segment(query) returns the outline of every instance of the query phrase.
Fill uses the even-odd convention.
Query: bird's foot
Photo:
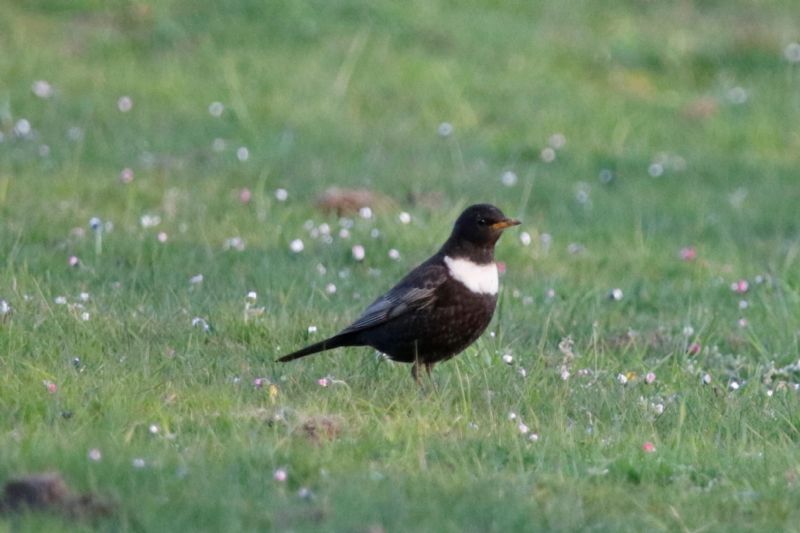
[[[437,388],[436,383],[433,378],[432,369],[435,363],[431,362],[425,362],[421,363],[425,370],[428,380],[432,385],[434,390],[438,389]],[[419,370],[420,366],[420,361],[415,361],[412,366],[411,373],[416,383],[419,387],[423,387],[422,381],[420,378],[420,374]]]

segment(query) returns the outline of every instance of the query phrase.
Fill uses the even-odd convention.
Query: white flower
[[[399,260],[400,258],[400,252],[393,248],[388,251],[388,257],[393,260]]]
[[[501,177],[501,181],[504,186],[510,187],[514,186],[518,180],[518,175],[514,172],[509,170],[504,172]]]
[[[652,177],[659,177],[663,175],[664,169],[663,164],[655,162],[649,165],[648,170],[648,174]]]
[[[288,198],[288,192],[286,189],[282,188],[278,188],[275,192],[275,197],[279,202],[283,202],[287,200]]]
[[[236,236],[226,239],[222,247],[226,250],[230,250],[232,249],[238,251],[245,251],[246,245],[244,241],[241,237]]]
[[[224,111],[224,106],[221,102],[215,101],[209,105],[208,110],[209,114],[214,117],[220,117]]]
[[[290,246],[291,251],[295,253],[299,253],[303,251],[304,249],[304,244],[302,240],[298,238],[291,241]]]
[[[143,228],[147,228],[154,227],[160,224],[161,220],[160,216],[156,215],[149,214],[145,214],[140,217],[140,223]]]
[[[313,334],[317,333],[317,326],[313,325],[309,325],[307,329],[309,334]]]
[[[192,276],[189,280],[191,284],[198,284],[203,282],[204,278],[203,274],[198,274],[194,276]]]
[[[554,161],[556,157],[556,153],[554,149],[550,147],[545,147],[547,148],[542,149],[540,155],[541,160],[546,163],[550,163]]]
[[[336,285],[332,283],[328,283],[325,288],[326,293],[329,294],[335,294],[337,290],[337,289]]]
[[[730,102],[735,105],[740,105],[746,103],[749,97],[747,90],[739,86],[737,86],[730,89],[727,94],[727,97]]]
[[[561,133],[556,133],[551,135],[548,141],[548,143],[552,148],[557,150],[563,148],[566,143],[566,137]]]
[[[237,159],[242,162],[244,162],[248,160],[250,156],[249,150],[247,147],[241,146],[243,147],[238,148],[236,154]]]
[[[67,138],[72,141],[75,142],[79,141],[83,139],[83,131],[80,127],[72,126],[67,131]]]
[[[513,362],[513,356],[509,354],[506,354],[502,356],[502,361],[506,364],[511,365]]]
[[[800,43],[796,42],[791,42],[785,47],[784,52],[784,56],[789,62],[794,63],[800,63]]]
[[[402,224],[409,224],[411,221],[411,216],[409,213],[405,212],[401,212],[398,216],[399,220]]]
[[[132,109],[133,105],[133,100],[128,96],[121,96],[117,102],[117,106],[119,111],[124,113],[128,112]]]
[[[210,329],[210,327],[206,320],[200,317],[194,317],[191,322],[192,327],[198,327],[202,329],[203,331],[208,332]]]
[[[358,244],[353,246],[351,250],[353,258],[357,261],[362,261],[365,257],[365,248],[361,245]]]
[[[31,89],[35,96],[45,99],[52,97],[54,93],[52,86],[47,81],[41,80],[36,80],[32,85]]]
[[[21,118],[15,123],[14,127],[14,131],[19,137],[24,137],[30,134],[32,129],[30,122],[26,118]]]
[[[528,246],[532,243],[531,235],[527,232],[524,231],[520,233],[519,237],[520,241],[523,246]]]
[[[371,219],[373,216],[373,212],[371,208],[367,206],[366,206],[359,208],[359,216],[364,219]]]
[[[93,448],[88,451],[87,455],[89,459],[90,460],[94,462],[98,462],[102,459],[102,455],[101,451],[97,448]]]
[[[226,141],[222,138],[215,138],[212,142],[212,150],[216,152],[221,152],[225,150],[226,146]]]
[[[453,125],[448,122],[443,122],[438,125],[437,131],[438,135],[442,137],[448,137],[452,134],[454,130]]]

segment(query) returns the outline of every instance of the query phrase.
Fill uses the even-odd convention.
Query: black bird
[[[489,324],[496,306],[499,281],[497,267],[494,261],[494,247],[504,229],[521,223],[505,216],[497,207],[487,204],[477,204],[466,208],[456,221],[451,235],[438,252],[413,270],[388,292],[373,302],[356,321],[332,337],[281,357],[277,361],[285,362],[326,350],[344,346],[371,346],[395,361],[412,363],[412,375],[419,382],[419,366],[423,365],[429,375],[435,363],[448,359],[461,352],[478,338]]]

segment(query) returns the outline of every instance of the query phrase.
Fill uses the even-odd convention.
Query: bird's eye
[[[486,218],[482,217],[478,218],[478,223],[481,225],[488,225],[488,222]]]

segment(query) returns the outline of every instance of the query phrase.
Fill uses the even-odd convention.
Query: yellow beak
[[[493,229],[500,230],[504,229],[521,224],[519,220],[509,218],[495,223],[490,226]]]

